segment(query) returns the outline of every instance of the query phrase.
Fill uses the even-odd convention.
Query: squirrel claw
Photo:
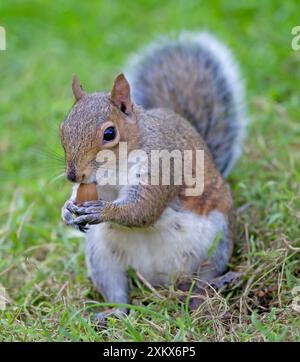
[[[89,229],[90,228],[85,225],[81,224],[79,225],[78,226],[79,231],[84,232],[82,233],[86,233]]]
[[[87,215],[83,215],[76,217],[75,217],[73,221],[74,225],[81,226],[91,225],[98,224],[102,222],[101,217],[101,215],[97,214],[85,214]]]

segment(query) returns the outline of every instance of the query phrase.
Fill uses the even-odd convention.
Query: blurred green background
[[[199,1],[190,0],[92,1],[9,0],[0,2],[0,25],[5,27],[7,36],[7,50],[0,52],[0,282],[6,287],[12,309],[4,312],[0,324],[0,339],[30,340],[89,339],[136,340],[140,339],[183,340],[197,339],[212,340],[220,339],[207,320],[200,325],[171,326],[166,334],[155,332],[153,325],[139,325],[137,314],[132,317],[131,328],[116,329],[105,335],[95,335],[82,320],[78,321],[76,311],[85,308],[83,300],[96,298],[86,277],[81,241],[60,221],[60,208],[69,195],[70,186],[63,178],[55,179],[64,170],[58,128],[73,103],[71,92],[71,75],[76,72],[87,91],[107,90],[129,55],[161,34],[203,29],[211,31],[231,47],[239,63],[246,82],[251,123],[243,157],[230,177],[237,206],[251,205],[239,219],[240,241],[232,268],[244,266],[249,274],[250,266],[258,264],[267,266],[253,280],[265,280],[262,288],[278,281],[278,275],[282,275],[281,288],[271,295],[268,320],[248,311],[243,315],[241,327],[234,333],[224,331],[224,339],[251,340],[298,339],[299,318],[290,309],[292,287],[299,284],[299,262],[296,255],[282,254],[283,239],[296,247],[299,243],[299,138],[299,103],[300,53],[291,49],[291,29],[299,23],[299,1],[259,0]],[[167,313],[169,309],[154,301],[154,309]],[[60,288],[66,284],[67,296],[57,298]],[[196,338],[187,333],[192,329],[198,333]],[[250,310],[260,309],[259,303]]]

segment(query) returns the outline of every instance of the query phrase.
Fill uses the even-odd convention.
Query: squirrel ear
[[[115,79],[111,93],[110,97],[113,103],[124,113],[128,115],[130,115],[132,111],[132,106],[130,92],[130,87],[128,82],[123,73],[120,73]]]
[[[82,86],[81,86],[77,76],[74,73],[72,80],[72,90],[76,101],[78,101],[85,96],[85,92],[83,90]]]

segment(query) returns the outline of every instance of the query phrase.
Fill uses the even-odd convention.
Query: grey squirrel
[[[207,33],[183,33],[176,39],[166,38],[149,46],[134,57],[127,72],[116,77],[111,92],[86,94],[74,76],[72,86],[75,99],[75,104],[61,126],[61,140],[65,153],[67,178],[76,184],[71,197],[62,208],[62,218],[66,224],[86,231],[86,260],[90,277],[95,287],[109,303],[129,303],[129,296],[127,271],[130,266],[139,271],[152,285],[166,285],[184,275],[196,275],[208,283],[225,272],[232,253],[235,236],[235,214],[230,190],[224,178],[229,173],[240,154],[246,125],[244,89],[237,66],[229,50],[213,36]],[[97,184],[97,153],[103,149],[110,149],[118,157],[118,146],[120,142],[127,142],[128,152],[140,148],[148,154],[153,150],[204,150],[204,187],[200,196],[186,196],[186,185],[143,184],[125,185],[96,185],[99,200],[75,203],[78,184]],[[126,312],[126,308],[116,308],[113,313]],[[99,320],[106,318],[108,311],[98,315]]]

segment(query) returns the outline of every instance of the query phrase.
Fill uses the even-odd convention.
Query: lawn
[[[300,51],[293,51],[291,29],[299,23],[299,1],[187,1],[80,1],[63,0],[58,2],[31,0],[23,1],[11,0],[0,3],[0,25],[5,26],[7,37],[7,51],[0,51],[0,216],[0,283],[5,288],[8,301],[6,308],[0,312],[0,340],[7,341],[255,341],[300,341],[300,306],[297,313],[296,286],[300,286],[299,237],[300,211],[300,109],[299,87],[300,73]],[[60,210],[70,191],[70,185],[61,175],[64,165],[63,154],[60,145],[58,128],[72,104],[71,75],[76,71],[87,91],[108,89],[115,75],[120,71],[128,55],[162,33],[178,32],[182,29],[213,31],[232,48],[240,64],[247,86],[248,113],[251,121],[243,155],[229,178],[238,211],[238,240],[230,268],[243,273],[242,281],[229,291],[221,293],[213,292],[197,311],[189,313],[184,300],[189,297],[172,288],[152,291],[137,280],[131,294],[133,306],[129,317],[121,320],[111,319],[106,330],[96,331],[90,321],[93,313],[101,308],[101,297],[94,291],[86,273],[83,236],[64,226],[60,218]]]

